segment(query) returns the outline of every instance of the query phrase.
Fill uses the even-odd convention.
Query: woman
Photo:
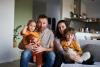
[[[67,21],[63,20],[60,20],[57,24],[56,32],[55,37],[55,42],[54,40],[55,46],[56,59],[54,65],[54,67],[60,67],[62,63],[63,59],[61,58],[62,56],[62,54],[63,56],[65,52],[62,47],[60,43],[60,40],[63,36],[65,28],[66,29],[69,27]]]
[[[67,22],[63,20],[60,20],[57,25],[56,34],[55,35],[56,39],[55,37],[55,43],[54,41],[56,50],[55,52],[56,54],[56,58],[55,62],[54,67],[60,67],[62,63],[62,62],[67,63],[74,63],[74,61],[69,61],[69,59],[65,59],[64,57],[67,57],[66,52],[63,48],[61,44],[61,39],[64,38],[64,34],[65,28],[67,31],[69,27],[67,23],[66,25]],[[81,62],[84,64],[92,64],[93,63],[93,59],[91,63],[90,61],[92,57],[90,57],[88,58],[90,59],[85,62]],[[85,56],[87,56],[87,53],[85,53]],[[74,55],[73,58],[75,57]],[[74,58],[77,59],[79,58]],[[75,39],[75,36],[74,37]],[[81,49],[81,48],[80,47],[80,49]],[[88,54],[89,56],[89,53]],[[90,62],[87,62],[88,61]]]

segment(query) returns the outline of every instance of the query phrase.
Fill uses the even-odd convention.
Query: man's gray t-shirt
[[[53,41],[54,41],[54,36],[53,32],[49,29],[48,28],[44,30],[41,34],[41,45],[46,48],[49,48],[50,46],[50,42]]]

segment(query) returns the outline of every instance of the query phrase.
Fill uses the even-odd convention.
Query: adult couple
[[[62,62],[65,62],[62,58],[64,54],[64,49],[63,51],[62,47],[60,43],[60,39],[63,37],[64,31],[64,30],[68,28],[68,24],[63,20],[61,20],[57,23],[57,27],[55,37],[54,39],[54,35],[52,31],[47,28],[48,26],[48,18],[44,15],[40,15],[38,18],[37,25],[37,29],[39,33],[40,31],[41,40],[41,44],[42,46],[35,49],[36,52],[39,53],[43,52],[42,59],[43,57],[43,67],[60,67]],[[20,67],[28,67],[28,63],[31,61],[32,61],[32,50],[27,50],[30,49],[30,46],[26,45],[28,46],[26,47],[25,48],[21,55],[20,63]],[[54,45],[56,47],[54,50]],[[55,52],[53,51],[56,50]]]

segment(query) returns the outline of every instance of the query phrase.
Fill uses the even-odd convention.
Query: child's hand
[[[27,27],[29,26],[24,26],[25,29],[29,28]]]
[[[45,48],[41,46],[37,46],[39,47],[33,49],[33,53],[34,51],[37,55],[37,53],[41,53],[41,52],[45,51]]]
[[[24,26],[24,27],[21,32],[21,35],[25,35],[27,30],[28,26]]]

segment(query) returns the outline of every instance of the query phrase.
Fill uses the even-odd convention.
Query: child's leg
[[[83,55],[81,57],[83,60],[82,64],[90,64],[90,65],[94,64],[94,60],[92,54],[91,56],[90,52],[87,52],[83,53]]]
[[[43,65],[42,60],[42,53],[38,53],[37,55],[36,53],[36,61],[37,67],[42,67],[42,63]]]
[[[33,62],[36,62],[36,55],[37,54],[33,53]]]
[[[77,54],[76,51],[70,49],[70,51],[69,49],[67,53],[69,56],[69,58],[78,63],[82,63],[83,61],[81,57],[79,57],[81,56]]]
[[[84,61],[88,60],[91,56],[90,52],[84,52],[82,56],[81,57]]]
[[[83,61],[87,61],[91,56],[90,52],[85,52],[85,54],[84,52],[82,56],[78,55],[76,57],[75,62],[79,63],[83,63]]]

